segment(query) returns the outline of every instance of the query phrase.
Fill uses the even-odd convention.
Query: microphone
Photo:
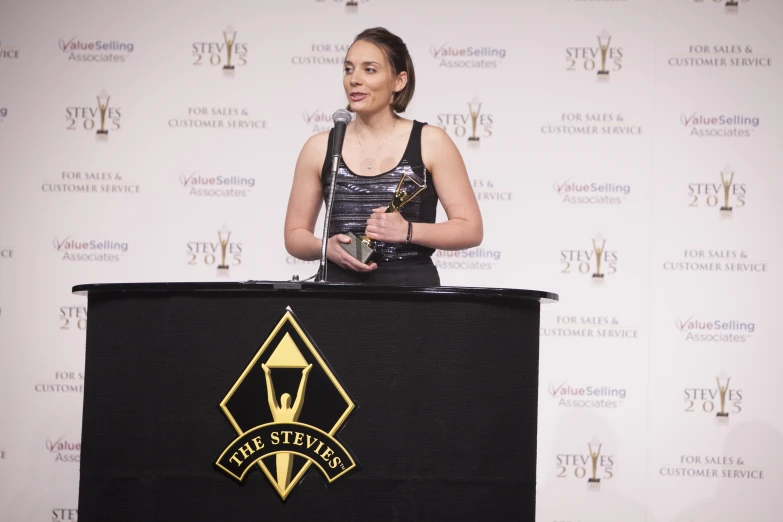
[[[333,113],[332,117],[334,124],[332,153],[331,182],[329,194],[326,204],[326,214],[324,220],[324,226],[322,238],[319,272],[317,282],[325,283],[327,274],[326,256],[328,235],[336,186],[337,171],[344,141],[347,125],[352,119],[351,115],[346,109],[339,109]]]

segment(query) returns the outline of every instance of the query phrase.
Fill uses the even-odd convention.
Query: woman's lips
[[[356,102],[360,101],[367,97],[367,94],[363,93],[351,93],[350,96],[351,101]]]

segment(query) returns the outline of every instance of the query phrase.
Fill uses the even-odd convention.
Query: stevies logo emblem
[[[311,465],[315,465],[330,483],[343,476],[357,466],[354,456],[334,437],[354,410],[354,402],[337,379],[313,342],[300,326],[290,307],[221,403],[220,407],[237,433],[236,439],[227,446],[216,463],[217,467],[241,483],[256,463],[280,496],[283,501],[299,483]]]

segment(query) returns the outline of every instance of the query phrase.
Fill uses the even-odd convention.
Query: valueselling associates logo
[[[83,39],[75,36],[67,38],[61,37],[58,42],[59,49],[67,58],[71,62],[119,63],[125,62],[132,54],[135,47],[134,43],[114,39],[104,40],[100,39],[94,40]]]
[[[631,192],[631,185],[611,182],[587,181],[575,181],[570,179],[554,181],[552,186],[555,193],[563,204],[575,205],[619,205],[626,202]]]
[[[12,45],[10,45],[1,40],[0,41],[0,61],[9,60],[15,60],[20,58],[20,52],[18,48]]]
[[[356,467],[356,460],[350,452],[336,437],[356,405],[327,364],[320,352],[289,309],[255,355],[247,367],[219,405],[237,434],[235,440],[229,444],[217,460],[217,467],[231,477],[241,482],[250,470],[259,467],[283,501],[301,481],[311,465],[315,465],[330,484]]]
[[[111,102],[111,97],[104,89],[96,98],[95,105],[66,106],[66,129],[70,131],[94,133],[97,142],[108,142],[109,133],[120,131],[121,127],[122,109]]]
[[[615,470],[616,460],[614,455],[609,452],[598,438],[593,437],[584,450],[578,450],[568,453],[560,453],[555,456],[556,477],[562,479],[571,481],[576,480],[584,482],[588,491],[597,492],[601,491],[601,484],[612,480],[615,476]]]
[[[320,109],[312,111],[306,110],[303,113],[303,120],[311,134],[315,134],[331,130],[333,126],[332,116],[328,113]]]
[[[449,270],[492,270],[500,261],[502,257],[502,251],[479,247],[464,250],[452,251],[436,250],[433,256],[433,260],[436,267]]]
[[[710,387],[695,387],[683,389],[684,412],[695,415],[704,415],[714,418],[714,422],[721,425],[728,425],[730,416],[734,418],[743,412],[744,391],[735,384],[732,384],[732,378],[725,372],[721,372],[719,376],[715,376],[715,384]]]
[[[596,37],[598,45],[592,46],[565,47],[566,71],[594,74],[599,83],[609,83],[610,76],[614,76],[621,71],[624,65],[624,56],[622,48],[612,44],[612,36],[608,31],[604,30]]]
[[[615,409],[621,406],[627,395],[627,390],[624,388],[619,388],[608,385],[587,386],[579,385],[574,385],[567,382],[563,382],[559,384],[549,383],[548,392],[551,397],[556,400],[558,407],[573,408]]]
[[[735,181],[735,171],[728,163],[720,173],[720,183],[712,182],[694,182],[688,184],[689,207],[705,208],[718,210],[718,214],[721,219],[733,219],[735,208],[743,208],[746,204],[747,184]]]
[[[217,241],[190,241],[186,243],[187,266],[216,266],[216,272],[218,276],[224,277],[228,276],[231,268],[241,265],[243,258],[243,243],[232,240],[232,232],[225,224],[217,232]]]
[[[49,438],[44,442],[48,453],[52,456],[54,461],[60,463],[80,463],[81,442],[65,438],[64,435],[56,439]]]
[[[110,239],[89,239],[87,240],[70,236],[60,237],[58,236],[54,238],[52,243],[54,248],[61,256],[61,261],[80,262],[119,262],[129,250],[129,243]]]
[[[750,138],[760,126],[760,117],[743,114],[704,114],[697,111],[690,113],[680,113],[680,123],[687,131],[689,136],[700,138]]]
[[[78,522],[78,509],[74,508],[52,508],[52,515],[51,522]]]
[[[241,69],[248,65],[248,44],[237,39],[237,31],[230,26],[222,31],[222,40],[195,41],[191,44],[192,56],[192,64],[197,67],[213,69],[220,69],[224,77],[233,78],[237,69]]]
[[[212,198],[241,198],[246,197],[251,194],[256,182],[256,178],[237,175],[210,175],[197,172],[191,172],[189,173],[180,173],[179,178],[180,185],[186,190],[188,196]]]
[[[692,315],[684,318],[678,317],[675,322],[676,328],[683,336],[683,341],[698,343],[746,343],[756,331],[756,323],[752,322],[733,319],[709,319]]]
[[[467,104],[467,110],[463,112],[441,113],[437,115],[437,124],[442,128],[450,135],[456,138],[466,139],[469,146],[474,147],[478,147],[483,139],[490,138],[493,134],[494,116],[486,111],[482,103],[477,97]]]
[[[499,67],[503,62],[507,54],[507,49],[488,45],[479,45],[475,47],[471,46],[453,45],[447,42],[446,43],[430,46],[430,54],[432,58],[436,60],[439,68],[470,68],[491,69]]]
[[[87,316],[87,306],[71,305],[67,305],[59,307],[59,329],[62,331],[86,331],[88,314]]]
[[[618,250],[607,249],[607,240],[599,233],[592,241],[592,249],[583,249],[561,250],[560,254],[561,274],[576,274],[591,277],[594,284],[603,284],[606,277],[610,277],[617,274],[619,257]]]

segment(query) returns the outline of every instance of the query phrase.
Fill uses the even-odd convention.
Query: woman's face
[[[344,88],[352,111],[359,113],[374,113],[387,108],[392,102],[394,93],[403,89],[408,77],[404,71],[395,77],[384,53],[379,47],[372,43],[361,40],[356,42],[350,47],[345,59],[344,70]]]

